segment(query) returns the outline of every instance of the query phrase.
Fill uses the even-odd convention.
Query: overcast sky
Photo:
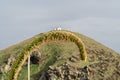
[[[76,31],[83,34],[88,36],[100,42],[116,51],[120,53],[120,6],[120,0],[18,0],[1,0],[0,3],[0,49],[2,49],[26,39],[31,37],[42,32],[45,32],[53,29],[60,26],[64,29],[70,30],[72,31]]]

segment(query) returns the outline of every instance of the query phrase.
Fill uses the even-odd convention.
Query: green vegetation
[[[37,80],[39,77],[40,73],[48,68],[49,66],[54,64],[54,66],[58,66],[64,63],[66,59],[67,60],[71,55],[75,55],[77,56],[79,54],[79,50],[77,46],[73,43],[71,42],[57,41],[53,41],[51,42],[50,42],[46,44],[45,44],[41,47],[39,47],[39,49],[42,54],[43,58],[39,65],[37,64],[33,65],[35,64],[31,64],[31,80]],[[23,66],[22,71],[21,69],[20,76],[19,75],[18,80],[25,79],[23,80],[27,80],[27,66]],[[57,58],[61,57],[61,59],[57,61],[56,60],[56,56]],[[68,46],[72,46],[73,47],[68,47]],[[77,64],[76,66],[78,66]],[[72,51],[72,54],[71,53]]]
[[[11,70],[9,71],[9,75],[8,80],[17,80],[17,75],[18,77],[19,71],[20,71],[22,66],[27,59],[29,55],[30,55],[33,50],[42,44],[46,43],[47,42],[55,40],[56,41],[57,40],[61,41],[59,40],[68,41],[74,42],[78,47],[80,52],[81,59],[86,61],[87,56],[86,53],[85,47],[83,43],[80,38],[73,34],[73,33],[66,31],[50,31],[52,32],[48,32],[43,34],[31,43],[29,44],[31,45],[29,45],[23,49],[21,53],[16,60],[13,65]]]
[[[56,40],[58,39],[48,42],[50,41],[44,42],[40,47],[40,44],[37,48],[37,51],[41,51],[39,52],[42,53],[42,58],[40,62],[40,64],[31,64],[31,80],[38,80],[43,71],[44,73],[48,67],[49,66],[59,66],[63,64],[63,63],[67,61],[68,63],[76,68],[77,67],[83,67],[87,65],[90,68],[91,72],[89,78],[90,76],[91,80],[119,80],[120,78],[120,55],[114,51],[109,48],[108,48],[92,39],[89,38],[83,35],[78,33],[74,33],[76,35],[82,40],[86,48],[87,54],[87,61],[85,62],[78,56],[80,56],[79,49],[76,44],[68,40],[66,43],[66,40]],[[45,35],[43,34],[39,34],[29,39],[25,40],[24,41],[0,51],[0,65],[1,65],[5,64],[6,60],[7,59],[8,59],[10,55],[14,55],[16,57],[20,56],[20,53],[29,45],[36,40],[40,38],[40,36]],[[19,72],[18,80],[27,80],[27,67],[25,64],[21,69],[20,74]],[[74,62],[69,61],[69,57],[70,59],[73,55],[73,57],[78,57],[78,60]],[[3,75],[4,74],[0,73],[0,80]],[[7,78],[4,80],[7,80],[8,76],[4,75]],[[59,59],[57,60],[56,61],[56,56]],[[72,33],[74,32],[70,32]]]

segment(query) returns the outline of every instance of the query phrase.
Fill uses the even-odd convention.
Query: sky
[[[73,31],[78,32],[85,35],[90,37],[114,50],[119,53],[120,53],[120,36],[119,38],[120,32],[120,0],[1,0],[0,3],[0,49],[3,49],[19,42],[29,38],[35,35],[40,33],[49,31],[54,29],[55,28],[60,27],[63,29],[69,30]]]

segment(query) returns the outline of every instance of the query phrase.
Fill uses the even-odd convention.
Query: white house
[[[59,28],[55,28],[54,30],[62,30],[61,27],[57,27]]]

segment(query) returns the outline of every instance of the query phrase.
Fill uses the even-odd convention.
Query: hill
[[[55,80],[53,79],[60,80],[120,80],[120,55],[114,51],[109,48],[106,47],[100,43],[90,38],[78,33],[72,32],[76,35],[79,36],[85,45],[87,53],[87,61],[85,62],[80,59],[79,54],[79,50],[75,43],[71,42],[59,41],[52,41],[48,43],[46,43],[41,46],[40,46],[32,52],[31,59],[31,80]],[[0,51],[0,79],[6,80],[7,79],[8,71],[11,67],[16,58],[17,58],[25,47],[32,42],[37,38],[43,34],[41,33],[29,39],[23,41],[17,44]],[[27,60],[24,66],[23,66],[18,78],[18,80],[24,79],[22,80],[27,80]]]

